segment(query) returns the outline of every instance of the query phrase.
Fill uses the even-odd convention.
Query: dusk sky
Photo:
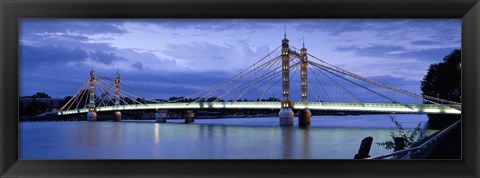
[[[20,96],[32,95],[37,92],[44,92],[53,97],[71,96],[82,85],[92,66],[98,75],[114,77],[118,67],[126,91],[141,96],[166,99],[171,96],[187,96],[216,84],[234,75],[254,63],[280,45],[286,29],[290,45],[301,49],[303,36],[309,53],[330,63],[362,76],[415,92],[420,93],[420,82],[431,64],[441,62],[444,57],[455,49],[460,49],[461,41],[461,19],[282,19],[112,19],[20,19]],[[292,84],[292,95],[298,95],[299,84]],[[280,89],[269,96],[281,97]],[[280,55],[279,50],[274,56]]]

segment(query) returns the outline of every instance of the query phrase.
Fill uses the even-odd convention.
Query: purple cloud
[[[122,61],[120,60],[125,60],[124,58],[116,55],[117,54],[111,53],[103,52],[99,50],[94,51],[96,52],[90,52],[89,54],[91,59],[100,63],[107,64],[111,64],[115,62]]]
[[[20,49],[20,55],[21,63],[26,66],[23,68],[29,68],[30,66],[41,65],[47,65],[64,64],[68,62],[77,61],[82,61],[87,59],[89,55],[86,51],[80,48],[74,48],[72,49],[59,46],[42,46],[38,47],[26,45],[21,45],[19,49]]]
[[[133,67],[139,70],[143,70],[143,63],[139,62],[134,62],[136,63],[132,64],[132,68]]]
[[[336,51],[343,52],[353,52],[355,55],[372,57],[395,58],[414,58],[422,60],[431,61],[438,61],[457,48],[446,47],[448,48],[437,48],[423,49],[409,50],[402,46],[392,45],[373,45],[368,47],[348,46],[340,46],[336,48]]]

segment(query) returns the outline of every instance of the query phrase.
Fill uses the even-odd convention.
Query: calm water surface
[[[278,118],[197,119],[192,124],[184,124],[182,120],[169,120],[165,123],[154,123],[154,121],[91,122],[83,121],[59,122],[20,122],[20,134],[19,147],[20,159],[352,159],[357,152],[362,139],[371,135],[374,139],[370,153],[373,156],[391,153],[393,150],[387,150],[374,143],[390,140],[390,132],[396,130],[393,124],[387,115],[364,115],[360,116],[313,116],[310,128],[297,128],[295,119],[295,127],[278,127]],[[426,115],[396,115],[397,119],[407,128],[414,128],[420,121],[424,126],[427,121]],[[437,130],[426,130],[427,135],[431,134]]]

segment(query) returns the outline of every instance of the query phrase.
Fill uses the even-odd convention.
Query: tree
[[[35,94],[31,96],[34,98],[51,98],[49,95],[43,92],[38,92]]]
[[[126,97],[124,99],[123,97],[123,101],[126,103],[124,104],[134,104],[134,102],[131,98],[127,97]]]
[[[216,101],[219,102],[224,102],[224,100],[222,99],[217,98],[219,97],[211,97],[209,98],[205,101],[210,102]]]
[[[138,98],[137,97],[136,102],[142,104],[146,104],[147,103],[145,99],[143,98]]]
[[[460,102],[461,98],[461,51],[457,49],[448,55],[443,58],[443,62],[437,64],[433,64],[429,67],[427,75],[423,79],[421,83],[421,89],[424,95],[436,97],[452,101]]]
[[[217,97],[211,97],[206,100],[208,102],[212,102],[218,99]]]
[[[274,97],[270,97],[270,98],[265,101],[280,101],[280,99]]]
[[[71,101],[69,100],[73,98],[73,96],[67,96],[65,97],[64,98],[64,99],[61,104],[61,108],[62,107],[66,105],[68,101]]]
[[[48,104],[34,100],[33,101],[26,105],[25,108],[20,108],[20,115],[24,116],[28,116],[37,115],[47,111],[49,107]]]
[[[421,89],[424,95],[430,96],[457,102],[461,102],[461,50],[457,49],[448,55],[443,58],[443,62],[437,64],[433,64],[429,67],[427,75],[423,79],[421,83]],[[428,115],[429,119],[429,128],[442,128],[449,125],[461,117],[458,115]]]

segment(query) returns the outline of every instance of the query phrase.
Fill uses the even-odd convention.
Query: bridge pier
[[[114,114],[114,121],[121,121],[122,119],[122,113],[119,111],[115,111]]]
[[[309,126],[311,122],[311,115],[312,115],[309,109],[306,109],[302,111],[299,111],[298,116],[298,125],[302,127]]]
[[[289,108],[282,108],[279,113],[279,122],[280,126],[291,126],[293,125],[294,115],[293,111]]]
[[[157,111],[155,114],[156,123],[166,123],[167,111],[163,110],[159,110],[161,111]]]
[[[190,110],[187,110],[185,114],[185,123],[189,123],[194,122],[194,112]]]
[[[97,119],[97,115],[95,111],[89,111],[87,114],[87,120],[90,121],[96,121]]]

